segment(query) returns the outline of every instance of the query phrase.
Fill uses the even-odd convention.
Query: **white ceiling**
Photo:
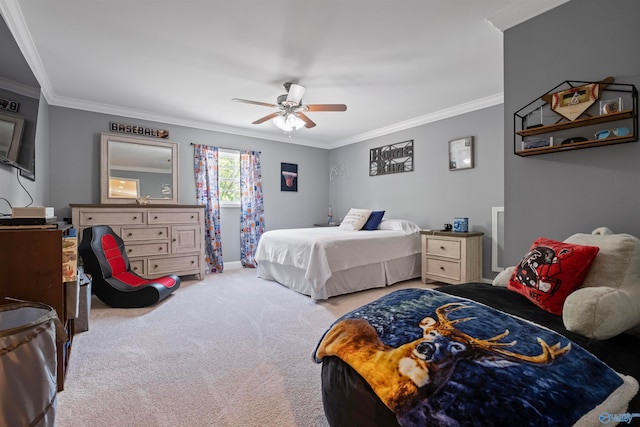
[[[31,0],[0,0],[0,11],[37,78],[49,104],[119,115],[129,118],[150,120],[325,148],[334,148],[502,102],[503,78],[502,31],[569,0],[196,0]],[[307,114],[318,126],[297,131],[289,138],[270,122],[255,126],[250,123],[276,109],[231,101],[232,97],[275,103],[285,81],[296,81],[307,88],[303,103],[345,103],[347,112],[311,112]]]

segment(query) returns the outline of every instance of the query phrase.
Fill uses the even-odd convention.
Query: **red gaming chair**
[[[167,297],[180,286],[180,278],[174,274],[150,280],[143,278],[131,271],[129,261],[124,248],[124,242],[109,226],[99,225],[83,230],[82,240],[78,249],[84,265],[84,271],[92,277],[92,289],[98,298],[111,307],[126,308],[146,307],[157,303]]]

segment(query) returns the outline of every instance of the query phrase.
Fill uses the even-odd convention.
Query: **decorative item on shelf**
[[[333,214],[332,205],[329,205],[328,216],[328,222],[326,222],[330,225],[334,223],[333,218]]]
[[[551,105],[551,110],[571,121],[576,119],[582,115],[599,97],[600,85],[597,83],[594,83],[557,92],[551,94],[552,98]]]
[[[533,138],[529,138],[522,141],[522,149],[524,150],[538,148],[553,146],[553,137],[537,137]]]
[[[561,145],[565,145],[575,143],[585,142],[589,140],[588,139],[583,137],[573,137],[565,139],[561,142]]]
[[[150,136],[165,139],[169,138],[169,131],[152,128],[148,128],[140,126],[134,125],[111,122],[110,125],[110,131],[131,134],[142,136]]]
[[[441,231],[452,231],[453,225],[449,223],[445,223],[444,225],[444,229]]]
[[[619,98],[600,101],[600,115],[604,115],[621,112],[623,109],[623,100],[621,96]]]
[[[465,233],[468,232],[468,221],[469,223],[468,217],[455,217],[454,220],[453,227],[453,231],[456,232],[461,232]]]
[[[146,205],[150,204],[150,197],[148,194],[147,196],[141,197],[136,198],[136,202],[140,205]]]
[[[449,141],[449,170],[455,171],[456,170],[469,169],[474,167],[473,154],[473,136],[467,137]]]
[[[539,107],[531,112],[525,116],[524,121],[524,126],[526,129],[530,129],[539,127],[543,126],[543,108]]]
[[[620,127],[622,128],[617,128],[605,130],[602,130],[595,133],[595,138],[599,140],[605,139],[611,137],[620,137],[627,136],[629,133],[629,129],[625,127]]]

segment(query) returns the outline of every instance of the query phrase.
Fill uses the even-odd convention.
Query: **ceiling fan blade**
[[[315,124],[309,117],[304,114],[300,112],[297,112],[296,115],[305,122],[305,127],[307,128],[311,128],[316,126],[316,122]]]
[[[289,87],[286,101],[294,104],[295,105],[299,105],[301,101],[306,89],[302,86],[294,83],[291,83]]]
[[[272,119],[277,116],[281,114],[280,112],[274,112],[251,123],[254,124],[260,124]]]
[[[259,105],[263,106],[272,107],[278,108],[280,106],[273,104],[255,101],[248,100],[237,98],[232,98],[233,101],[241,102],[251,104]]]
[[[347,110],[347,106],[343,104],[308,104],[310,105],[305,105],[307,111],[345,111]]]

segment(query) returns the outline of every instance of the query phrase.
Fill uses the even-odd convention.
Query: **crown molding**
[[[488,21],[498,29],[503,32],[508,29],[548,11],[571,0],[523,0],[487,18]]]
[[[338,141],[328,148],[335,148],[367,140],[423,125],[482,109],[501,104],[505,101],[503,92],[497,94],[452,107],[422,116],[364,133]]]

